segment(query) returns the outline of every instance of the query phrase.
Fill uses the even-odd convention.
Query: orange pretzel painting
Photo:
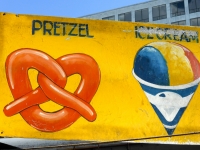
[[[88,103],[90,103],[98,88],[100,81],[100,70],[95,60],[91,57],[85,54],[73,54],[65,55],[55,60],[47,54],[38,50],[23,48],[15,51],[8,56],[6,62],[6,74],[9,86],[12,93],[14,99],[11,103],[4,107],[4,114],[7,116],[12,116],[18,113],[20,113],[24,120],[30,125],[40,131],[49,132],[53,132],[61,130],[66,128],[73,124],[80,116],[82,116],[89,121],[94,121],[97,115],[93,107]],[[73,94],[69,92],[64,89],[67,81],[67,77],[72,76],[70,75],[77,74],[81,75],[81,80],[77,89]],[[52,113],[43,111],[38,105],[41,104],[50,100],[50,99],[56,103],[65,106],[60,110]],[[38,82],[39,86],[33,91],[28,75],[28,70],[32,68],[38,70]]]

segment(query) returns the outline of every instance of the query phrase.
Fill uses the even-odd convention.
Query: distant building
[[[200,26],[200,0],[152,0],[150,1],[141,3],[119,8],[106,11],[93,14],[81,17],[82,18],[87,18],[103,20],[114,20],[119,21],[140,22],[147,22],[165,24],[189,25],[194,26]]]

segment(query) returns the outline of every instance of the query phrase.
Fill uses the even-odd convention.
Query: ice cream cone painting
[[[179,121],[187,107],[192,98],[192,97],[196,90],[200,80],[200,67],[198,61],[191,51],[187,48],[181,45],[176,43],[164,42],[153,42],[146,45],[139,50],[136,55],[134,61],[133,71],[132,72],[134,76],[140,84],[147,98],[167,131],[168,135],[172,135]]]

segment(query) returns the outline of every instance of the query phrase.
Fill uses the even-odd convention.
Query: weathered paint
[[[198,88],[199,78],[199,73],[200,49],[199,38],[200,28],[196,27],[164,25],[90,20],[67,18],[36,16],[6,14],[0,13],[0,41],[1,45],[0,58],[1,76],[0,85],[1,90],[0,111],[0,136],[51,139],[76,140],[102,142],[156,138],[152,142],[160,142],[167,143],[169,138],[173,139],[172,141],[180,144],[189,141],[193,143],[198,143],[199,139],[199,134],[195,135],[180,136],[183,134],[200,133],[199,114],[199,109],[200,105],[198,98],[200,93]],[[82,57],[72,61],[68,60],[69,56],[77,56],[76,55],[87,56],[94,62],[96,71],[84,67],[84,64],[88,66],[92,65],[91,61],[79,61]],[[147,65],[143,62],[139,62],[139,68],[143,67],[143,73],[139,73],[135,69],[138,55],[141,61],[143,57],[149,61],[153,61],[158,65],[151,65]],[[159,59],[151,60],[153,53],[140,53],[140,50],[146,50],[147,46],[155,49],[152,51],[159,55]],[[37,91],[38,85],[43,94],[33,99],[29,99],[27,93]],[[57,118],[57,114],[68,113],[68,111],[75,113],[75,120],[72,115],[63,119]],[[169,74],[158,82],[160,76],[156,76],[160,69],[167,71]],[[93,87],[85,88],[85,84],[89,81],[93,83],[98,83]],[[167,62],[165,70],[163,66],[159,66],[161,58],[163,58],[162,62]],[[166,124],[165,118],[169,123],[176,118],[177,114],[179,115],[175,122],[171,124]],[[27,74],[21,74],[25,66],[28,69]],[[154,71],[146,72],[149,66],[153,67]],[[168,77],[168,80],[165,85],[159,84]],[[160,93],[161,100],[152,97]],[[145,78],[150,76],[155,73],[155,84],[153,78]],[[49,100],[41,97],[45,95],[53,100]],[[41,60],[32,55],[42,56]],[[81,94],[82,89],[88,94]],[[66,60],[66,64],[61,63],[62,60]],[[61,93],[58,97],[54,92]],[[26,53],[26,55],[17,56],[22,53]],[[42,74],[48,78],[42,79]],[[157,137],[166,137],[161,140]],[[172,137],[175,135],[181,135],[177,137]],[[166,106],[169,100],[170,105]],[[140,78],[141,74],[145,76]],[[86,82],[82,82],[84,78]],[[52,89],[44,89],[49,87]],[[60,126],[57,130],[56,126]],[[89,92],[93,90],[92,94]]]

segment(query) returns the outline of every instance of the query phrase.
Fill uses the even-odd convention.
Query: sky
[[[0,0],[0,12],[12,13],[17,14],[26,14],[37,15],[48,16],[69,17],[74,18],[83,16],[100,12],[121,7],[130,5],[145,2],[149,0]]]

